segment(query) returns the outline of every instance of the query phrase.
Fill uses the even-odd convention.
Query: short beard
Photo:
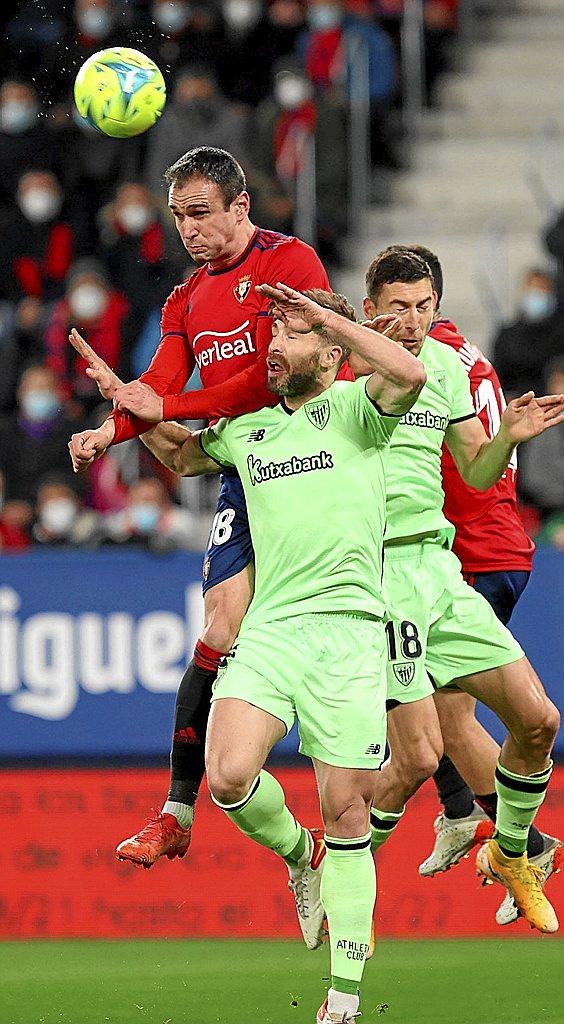
[[[313,371],[307,372],[299,372],[289,375],[285,381],[275,382],[269,385],[270,390],[283,397],[297,398],[307,394],[315,390],[319,382],[319,370]]]

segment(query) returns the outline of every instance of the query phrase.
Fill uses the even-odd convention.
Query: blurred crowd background
[[[439,107],[441,78],[464,60],[467,33],[458,0],[426,0],[415,5],[401,0],[113,0],[78,0],[75,4],[36,0],[20,3],[14,16],[4,18],[0,57],[0,212],[3,270],[0,280],[0,547],[8,553],[36,545],[96,546],[133,543],[156,551],[203,548],[215,491],[214,481],[185,484],[168,474],[136,440],[117,447],[84,478],[73,477],[66,448],[71,432],[108,414],[66,340],[70,326],[76,326],[125,380],[141,374],[158,343],[160,307],[172,287],[193,271],[167,214],[162,171],[185,150],[203,144],[222,146],[236,155],[248,174],[253,220],[266,227],[300,235],[315,244],[334,279],[343,267],[365,203],[385,211],[396,176],[409,166],[418,110]],[[545,260],[525,272],[512,318],[493,324],[486,346],[509,398],[527,390],[564,392],[564,210],[548,219],[544,233]],[[72,85],[78,68],[91,53],[114,44],[141,48],[159,64],[167,81],[168,103],[161,121],[149,133],[127,142],[106,138],[81,121],[72,104]],[[527,525],[535,536],[564,549],[564,429],[562,425],[522,450],[520,494]],[[421,66],[414,75],[413,37],[420,41]],[[486,24],[493,3],[472,5]]]

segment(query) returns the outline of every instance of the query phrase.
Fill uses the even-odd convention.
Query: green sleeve
[[[476,416],[471,394],[469,378],[457,354],[448,352],[453,357],[449,369],[449,392],[452,398],[450,418],[450,423],[461,421]]]
[[[200,435],[199,442],[203,452],[216,462],[219,466],[229,466],[231,467],[235,465],[230,449],[229,443],[230,435],[230,421],[224,418],[220,420],[212,427],[206,428]]]
[[[389,415],[379,407],[377,403],[370,398],[367,392],[367,384],[370,377],[366,376],[357,379],[345,392],[350,404],[350,413],[355,416],[363,432],[369,436],[375,447],[383,447],[387,445],[394,430],[402,416]]]

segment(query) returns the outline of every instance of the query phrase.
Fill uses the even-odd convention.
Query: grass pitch
[[[212,941],[60,941],[8,942],[1,945],[0,1024],[248,1024],[313,1024],[327,984],[328,956],[325,950],[309,953],[298,942]],[[519,940],[506,937],[500,940],[382,941],[366,970],[362,1004],[363,1024],[564,1024],[564,941],[556,939]]]

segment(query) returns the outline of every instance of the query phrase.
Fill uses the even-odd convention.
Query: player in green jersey
[[[255,556],[255,593],[232,651],[226,657],[215,684],[206,745],[206,770],[211,796],[245,834],[278,853],[287,863],[306,941],[311,948],[320,945],[325,907],[329,926],[332,981],[328,996],[317,1016],[318,1024],[348,1024],[358,1012],[358,991],[368,947],[375,894],[375,872],[371,854],[370,813],[375,776],[384,756],[386,737],[386,648],[381,580],[385,506],[384,457],[399,417],[410,409],[426,379],[422,364],[387,338],[356,323],[353,309],[338,296],[316,291],[318,303],[281,285],[277,290],[264,285],[260,291],[285,306],[276,309],[268,361],[268,385],[282,399],[276,407],[222,421],[197,436],[175,424],[160,425],[143,438],[160,459],[180,474],[193,475],[235,466],[243,483]],[[325,828],[324,844],[302,827],[286,807],[281,786],[262,766],[269,752],[298,719],[302,751],[314,761]],[[337,369],[350,348],[367,362],[370,375],[355,382],[335,380]],[[299,313],[291,312],[298,294]]]
[[[373,849],[382,844],[402,816],[406,801],[436,769],[443,747],[433,693],[441,700],[455,700],[455,686],[477,698],[494,710],[509,729],[495,773],[498,802],[495,838],[478,852],[478,872],[507,886],[523,916],[542,931],[555,931],[559,923],[525,854],[528,830],[545,795],[552,767],[550,755],[560,716],[516,641],[499,621],[484,598],[464,582],[457,557],[451,551],[454,529],[444,516],[440,465],[442,444],[445,440],[466,483],[484,491],[502,475],[517,444],[564,420],[564,396],[535,399],[532,392],[510,403],[503,416],[499,434],[490,442],[473,408],[467,376],[455,352],[427,336],[433,313],[433,284],[429,267],[412,251],[394,246],[375,258],[367,273],[366,317],[393,312],[401,322],[394,339],[423,362],[428,380],[414,407],[402,417],[391,443],[386,472],[387,499],[384,586],[391,614],[386,626],[389,649],[388,698],[388,736],[392,755],[377,780],[372,817]]]

